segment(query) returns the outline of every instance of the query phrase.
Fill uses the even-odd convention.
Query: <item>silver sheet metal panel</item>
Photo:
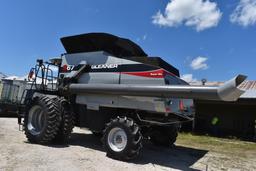
[[[26,87],[26,83],[25,81],[17,80],[12,80],[2,79],[0,85],[0,102],[3,103],[19,103],[21,101],[22,95]]]
[[[245,98],[252,99],[256,99],[256,89],[254,90],[246,90],[244,94],[240,96],[242,97],[239,98]]]
[[[238,87],[240,88],[246,91],[245,92],[243,95],[242,94],[240,98],[246,98],[250,99],[254,98],[255,100],[256,96],[256,81],[245,81]]]

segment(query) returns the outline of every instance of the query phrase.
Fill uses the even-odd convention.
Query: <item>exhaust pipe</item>
[[[69,87],[69,92],[73,94],[79,94],[83,93],[98,94],[114,95],[129,96],[141,96],[152,97],[175,98],[195,99],[202,100],[211,100],[232,101],[236,101],[244,92],[237,87],[248,77],[243,75],[239,75],[226,82],[221,86],[217,87],[207,86],[200,86],[178,85],[152,85],[130,84],[71,84]]]

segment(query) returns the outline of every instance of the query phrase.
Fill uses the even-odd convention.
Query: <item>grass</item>
[[[246,155],[252,155],[256,157],[256,143],[251,142],[247,142],[234,139],[229,139],[219,138],[202,135],[194,135],[190,133],[180,133],[175,144],[192,148],[201,149],[209,151],[221,153],[228,154],[238,155],[242,157],[246,157]]]

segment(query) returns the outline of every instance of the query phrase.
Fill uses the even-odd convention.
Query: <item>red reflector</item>
[[[171,108],[170,107],[166,107],[166,112],[170,113],[171,112]]]
[[[67,68],[68,66],[67,65],[63,65],[61,69],[61,72],[67,72],[68,71]]]

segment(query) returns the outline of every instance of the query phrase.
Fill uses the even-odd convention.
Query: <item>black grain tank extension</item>
[[[106,33],[86,33],[88,34],[84,34],[66,37],[61,38],[61,41],[65,49],[68,54],[76,53],[89,52],[100,51],[104,51],[110,53],[110,54],[120,58],[123,58],[151,65],[162,68],[176,75],[176,76],[180,76],[179,71],[179,70],[169,64],[159,57],[148,57],[148,55],[144,52],[140,46],[128,39],[123,38]]]

